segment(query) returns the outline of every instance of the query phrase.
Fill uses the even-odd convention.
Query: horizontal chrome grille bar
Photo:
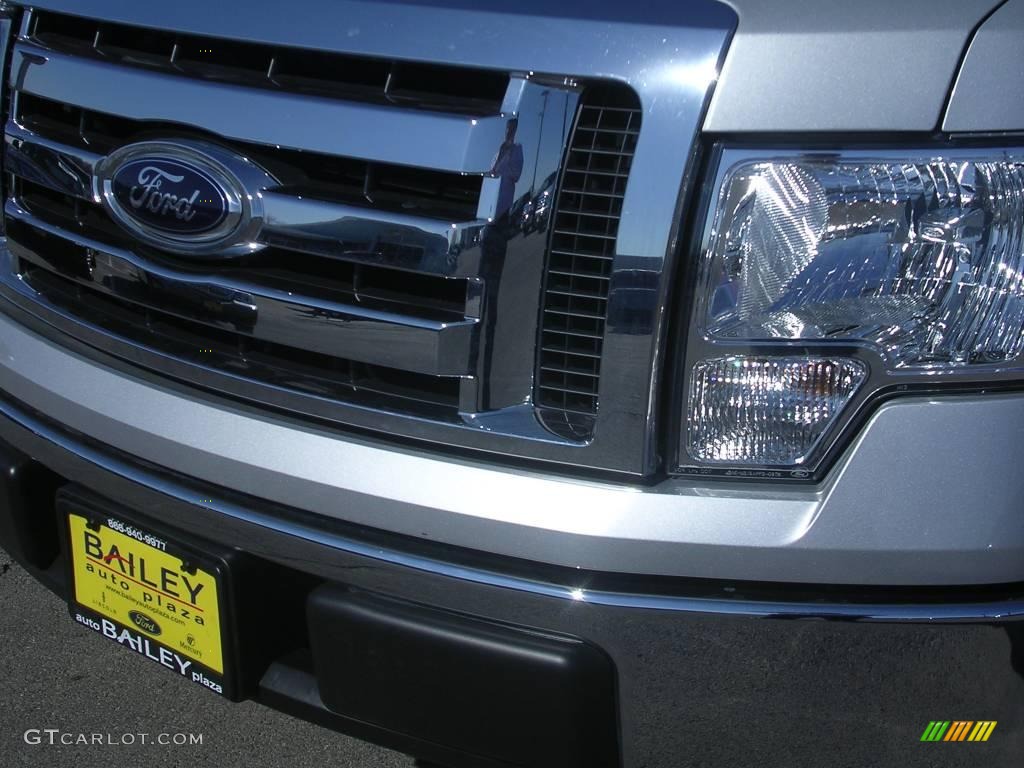
[[[4,161],[5,170],[18,176],[71,196],[86,199],[93,199],[92,181],[95,167],[103,159],[101,155],[82,148],[66,145],[35,133],[9,120],[5,129],[6,147]]]
[[[78,56],[93,57],[128,67],[140,67],[195,78],[358,101],[397,104],[416,108],[480,116],[497,114],[508,88],[509,72],[501,70],[449,66],[377,56],[363,56],[299,47],[281,46],[120,24],[109,21],[36,10],[23,28],[27,38],[47,48]]]
[[[454,322],[433,321],[292,294],[219,276],[215,280],[153,263],[127,251],[45,222],[9,199],[5,212],[9,219],[65,241],[81,251],[79,261],[73,264],[49,249],[34,249],[12,237],[8,245],[17,257],[94,290],[119,299],[263,341],[367,363],[438,376],[463,376],[471,374],[478,321],[470,319]]]
[[[478,118],[398,107],[349,102],[198,80],[126,67],[56,52],[22,40],[15,46],[11,70],[11,86],[17,90],[91,110],[135,119],[194,126],[236,140],[382,162],[470,174],[486,174],[491,170],[496,147],[502,144],[507,120],[500,116]]]
[[[429,274],[459,277],[473,277],[479,274],[479,256],[475,243],[487,221],[450,222],[295,196],[273,191],[264,194],[265,222],[260,238],[262,242],[285,248]],[[376,243],[401,247],[392,251],[377,248]]]
[[[211,389],[228,392],[243,399],[253,399],[255,392],[272,386],[282,399],[288,398],[291,408],[305,413],[299,403],[310,405],[329,399],[355,403],[376,413],[383,408],[406,415],[448,420],[456,418],[460,379],[416,374],[329,357],[330,365],[311,365],[306,352],[297,357],[284,347],[241,339],[232,334],[158,313],[142,312],[99,294],[89,296],[74,283],[31,265],[19,273],[16,257],[5,248],[0,248],[0,305],[37,320],[66,337],[129,362],[185,382],[208,384]]]
[[[448,221],[467,221],[492,215],[484,200],[486,188],[498,180],[493,178],[361,160],[307,151],[293,150],[245,142],[231,142],[230,150],[259,165],[272,165],[283,189],[295,194]],[[181,130],[82,108],[23,92],[16,92],[13,96],[11,121],[17,126],[49,140],[104,156],[131,143],[154,139],[154,128],[166,139],[173,140],[180,137]],[[214,140],[223,146],[227,140]]]
[[[479,256],[473,247],[487,221],[456,222],[362,207],[271,190],[263,193],[265,223],[259,239],[268,245],[362,263],[453,277],[475,277],[479,270]],[[103,157],[89,150],[55,141],[19,125],[11,119],[6,126],[6,169],[16,175],[61,193],[85,200],[93,200],[92,178],[95,166]]]

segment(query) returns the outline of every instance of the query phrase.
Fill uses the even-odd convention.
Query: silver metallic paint
[[[759,0],[727,0],[740,17],[703,129],[715,133],[732,133],[932,131],[940,125],[947,94],[972,30],[1001,0],[787,0],[778,3]]]
[[[248,409],[207,401],[91,364],[0,316],[0,390],[64,425],[129,454],[195,478],[338,519],[478,550],[589,570],[747,580],[896,585],[1000,583],[1024,580],[1024,524],[1016,501],[1024,495],[1024,474],[1017,471],[1014,445],[1024,431],[1024,397],[1013,394],[944,398],[940,406],[921,398],[894,401],[880,408],[827,484],[812,488],[669,481],[650,487],[591,481],[491,465],[389,446],[252,414]]]
[[[1024,0],[1010,0],[992,15],[978,30],[970,45],[955,83],[942,127],[944,131],[953,133],[1006,131],[1017,132],[1024,131],[1024,90],[1019,86],[1024,79]]]
[[[1024,619],[1024,600],[995,600],[990,602],[902,603],[838,602],[818,604],[792,601],[686,595],[682,592],[610,591],[587,586],[589,575],[561,581],[528,578],[494,569],[459,564],[405,550],[372,545],[335,531],[310,525],[308,520],[288,519],[220,497],[204,497],[197,505],[194,490],[155,471],[135,465],[66,434],[0,398],[0,436],[24,442],[24,431],[45,446],[42,462],[52,466],[53,457],[66,452],[89,467],[84,475],[72,479],[105,489],[111,475],[167,497],[182,505],[193,505],[229,518],[234,522],[263,527],[265,536],[285,535],[301,541],[326,546],[340,557],[353,556],[376,561],[383,567],[398,567],[414,578],[413,571],[450,578],[469,583],[510,590],[536,596],[605,607],[729,615],[762,618],[816,618],[888,623],[946,622],[968,622],[1001,619]],[[200,525],[196,533],[209,537],[213,532]]]

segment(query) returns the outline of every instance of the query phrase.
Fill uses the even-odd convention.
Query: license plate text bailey
[[[202,564],[169,541],[117,518],[92,519],[72,510],[68,514],[73,586],[71,611],[74,619],[117,643],[216,693],[224,693],[225,662],[221,615],[221,592],[217,571]]]

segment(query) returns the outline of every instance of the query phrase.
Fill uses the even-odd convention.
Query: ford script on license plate
[[[216,561],[129,522],[106,515],[100,515],[73,507],[66,508],[69,535],[72,585],[71,610],[73,619],[126,648],[218,694],[225,694],[228,675],[225,640],[223,566]]]

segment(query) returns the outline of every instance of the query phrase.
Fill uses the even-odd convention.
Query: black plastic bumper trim
[[[543,768],[613,768],[618,765],[615,669],[609,657],[596,646],[574,637],[497,622],[328,584],[310,593],[307,614],[314,666],[322,700],[330,710],[395,731],[459,746],[462,752],[493,757],[505,763]]]

